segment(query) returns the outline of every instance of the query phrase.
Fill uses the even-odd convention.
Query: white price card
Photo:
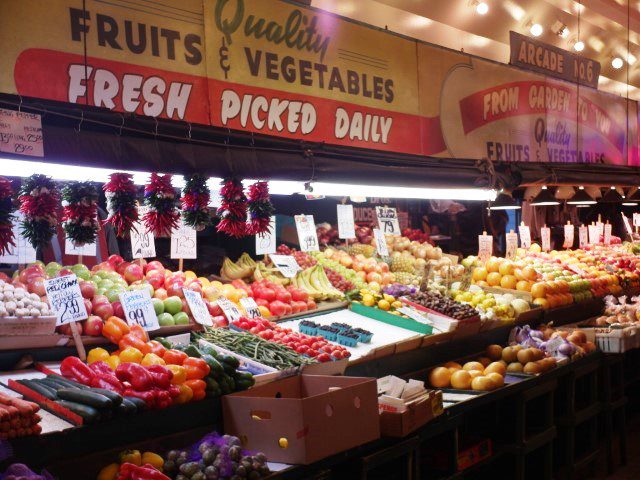
[[[65,239],[65,255],[80,255],[88,257],[95,257],[97,251],[96,242],[91,243],[80,246],[76,245],[68,238]]]
[[[185,225],[182,219],[180,219],[177,228],[173,230],[171,235],[170,258],[175,259],[197,259],[197,233],[195,229]]]
[[[530,248],[531,244],[531,238],[530,227],[523,224],[522,223],[519,227],[520,243],[522,248],[526,249]]]
[[[377,206],[376,209],[376,214],[379,228],[386,234],[399,235],[401,234],[396,208],[389,207]]]
[[[269,229],[267,232],[255,236],[255,247],[256,255],[266,255],[271,254],[276,252],[276,218],[277,217],[273,216],[270,218]]]
[[[493,237],[490,235],[483,234],[478,236],[478,243],[479,247],[478,252],[478,259],[482,261],[487,261],[493,254]]]
[[[563,248],[568,249],[569,249],[573,247],[574,239],[574,227],[571,223],[564,225],[564,237]]]
[[[156,257],[155,242],[155,238],[152,232],[147,231],[142,218],[149,211],[148,207],[142,206],[138,208],[139,221],[133,224],[130,236],[132,256],[133,259],[146,258],[152,258]]]
[[[77,276],[73,274],[47,279],[44,283],[46,295],[53,310],[57,318],[56,326],[87,319],[88,315],[80,289]]]
[[[36,250],[26,238],[22,235],[21,226],[23,215],[19,212],[15,212],[12,228],[15,246],[9,245],[7,254],[0,255],[0,263],[12,264],[16,264],[20,265],[34,263],[36,260]]]
[[[606,245],[610,245],[611,243],[612,229],[612,224],[608,223],[604,225],[604,244]]]
[[[240,303],[245,310],[248,318],[256,318],[263,317],[258,306],[254,299],[251,297],[244,297],[240,299]]]
[[[349,204],[337,204],[337,220],[339,236],[340,239],[352,239],[356,237],[355,233],[355,229],[353,205]]]
[[[579,230],[579,248],[583,248],[587,246],[588,244],[588,230],[586,226],[580,226],[578,230]]]
[[[297,215],[294,216],[300,248],[300,250],[304,252],[315,251],[319,251],[319,246],[315,224],[313,215]]]
[[[588,243],[593,245],[594,244],[598,244],[599,242],[599,233],[597,225],[589,225],[588,228]]]
[[[630,224],[629,219],[623,214],[625,213],[621,213],[625,227],[626,231],[630,238],[633,234],[631,225]]]
[[[242,314],[236,305],[228,299],[224,297],[220,297],[217,301],[218,304],[221,308],[228,321],[231,322],[235,321],[241,318]]]
[[[549,252],[551,249],[551,232],[549,227],[542,227],[541,230],[541,247],[542,251]]]
[[[290,278],[295,277],[296,275],[301,269],[294,257],[289,255],[285,255],[271,254],[270,258],[273,263],[283,276]]]
[[[183,288],[183,294],[193,317],[196,322],[202,325],[209,326],[213,326],[213,322],[207,306],[205,304],[201,294],[187,288]]]
[[[373,229],[374,237],[378,254],[382,257],[388,257],[389,253],[385,235],[381,229]]]
[[[602,222],[596,222],[597,230],[598,228],[598,233],[599,237],[602,237],[604,234],[604,223]]]
[[[514,259],[516,256],[518,244],[518,236],[515,232],[511,231],[506,234],[506,258],[510,259]]]
[[[130,325],[139,325],[148,331],[156,330],[160,328],[159,322],[152,303],[149,291],[145,289],[127,291],[118,294],[126,317],[126,322]]]
[[[41,115],[32,113],[3,109],[0,108],[0,152],[38,157],[44,157],[44,145],[41,119]]]
[[[640,227],[640,213],[633,213],[633,226],[636,227]]]

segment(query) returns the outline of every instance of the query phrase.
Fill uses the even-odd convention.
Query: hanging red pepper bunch
[[[19,194],[20,211],[24,216],[21,227],[23,236],[31,243],[34,248],[41,247],[48,243],[55,233],[57,221],[57,211],[59,199],[59,192],[54,181],[50,177],[40,174],[34,174],[23,181]]]
[[[171,183],[171,174],[161,175],[152,172],[149,184],[146,185],[144,190],[145,204],[149,207],[149,211],[143,216],[143,220],[148,231],[152,232],[157,237],[170,237],[172,230],[178,226],[178,222],[180,215],[176,207],[177,199],[176,193]]]
[[[249,222],[247,228],[247,234],[258,235],[269,232],[270,219],[275,210],[270,200],[268,183],[264,181],[258,181],[249,187],[248,200]]]
[[[9,246],[15,246],[13,227],[13,213],[15,209],[14,203],[12,198],[13,194],[13,189],[10,181],[4,177],[0,177],[0,255],[2,255],[9,252]]]
[[[79,246],[94,243],[97,236],[99,225],[97,214],[97,208],[98,194],[94,185],[90,182],[69,182],[62,190],[63,215],[62,224],[66,235],[74,245]]]
[[[200,174],[194,174],[190,176],[185,176],[185,186],[183,190],[183,195],[181,199],[182,213],[184,224],[195,229],[197,231],[201,231],[211,224],[211,219],[210,210],[208,206],[210,199],[210,191],[206,183],[207,177]]]
[[[241,180],[234,178],[228,178],[223,181],[220,193],[222,198],[221,205],[217,211],[217,215],[221,218],[217,226],[217,230],[235,238],[239,238],[247,235],[247,199],[244,193]]]
[[[104,225],[108,224],[113,227],[117,236],[123,238],[128,237],[133,226],[138,220],[138,214],[136,206],[136,196],[137,188],[132,179],[133,175],[125,173],[114,173],[110,175],[110,180],[102,187],[106,195],[107,203],[108,217],[103,223]]]

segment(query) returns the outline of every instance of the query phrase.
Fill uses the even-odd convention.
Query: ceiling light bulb
[[[544,29],[543,29],[542,25],[538,24],[539,23],[534,23],[530,28],[530,32],[533,36],[537,37],[541,35],[542,34]]]
[[[583,51],[585,46],[583,41],[577,41],[574,45],[574,50],[579,52]]]
[[[559,35],[562,38],[566,38],[569,36],[570,32],[569,28],[565,26],[560,30]]]
[[[619,57],[616,57],[612,59],[611,64],[614,69],[618,69],[622,68],[623,64],[624,64],[623,60]]]
[[[480,15],[484,15],[489,12],[489,7],[487,3],[485,2],[479,2],[476,6],[476,13]]]

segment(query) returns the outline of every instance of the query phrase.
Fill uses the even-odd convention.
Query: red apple
[[[203,292],[201,284],[198,282],[199,283],[192,282],[186,287],[190,290],[197,292],[202,295]]]
[[[69,275],[74,273],[70,270],[66,268],[62,268],[58,273],[58,277]]]
[[[57,327],[58,332],[63,335],[71,336],[72,334],[70,323],[68,323]],[[82,327],[81,323],[78,323],[79,328],[80,332],[82,331]]]
[[[221,308],[216,301],[208,301],[210,302],[205,302],[210,315],[213,317],[219,316],[223,316],[223,312]]]
[[[102,303],[109,303],[109,302],[108,298],[104,295],[95,295],[91,301],[94,307]]]
[[[107,262],[113,266],[115,268],[119,265],[124,262],[124,259],[119,255],[114,255],[116,254],[109,256]]]
[[[133,283],[133,282],[142,280],[144,277],[143,269],[140,265],[136,264],[131,264],[125,268],[123,276],[128,283]]]
[[[110,317],[114,315],[114,309],[111,304],[107,302],[108,303],[102,303],[98,305],[93,307],[92,313],[100,317],[101,319],[106,321]]]
[[[182,311],[188,313],[186,314],[191,315],[191,312],[188,304],[186,300],[187,299],[181,298],[182,306]]]
[[[185,297],[184,296],[183,290],[184,284],[180,281],[179,281],[171,283],[166,289],[168,297],[169,296],[177,296],[181,298]]]
[[[222,315],[218,315],[220,316],[215,316],[212,318],[213,324],[216,327],[225,328],[223,327],[228,327],[229,323],[226,317]]]
[[[146,265],[144,269],[145,273],[155,270],[160,272],[164,272],[165,268],[161,262],[157,260],[155,260],[150,262]]]
[[[121,275],[125,274],[124,273],[124,272],[129,265],[131,265],[131,262],[125,261],[124,261],[117,266],[116,271]]]
[[[3,281],[8,283],[10,280],[10,278],[4,272],[0,272],[0,281]]]
[[[165,278],[163,274],[159,272],[155,271],[151,270],[153,271],[150,271],[150,275],[147,275],[146,280],[147,282],[153,286],[154,290],[156,290],[163,287],[165,282]]]
[[[111,304],[114,312],[114,316],[118,317],[122,319],[125,318],[125,315],[121,302],[117,301],[112,303]]]
[[[92,303],[89,299],[83,298],[84,305],[86,310],[87,314],[91,314],[93,307]]]
[[[155,289],[154,297],[162,300],[166,299],[168,297],[167,290],[163,288],[157,288],[159,289]]]
[[[84,281],[79,284],[82,296],[87,299],[91,299],[95,296],[96,290],[95,284],[91,282],[88,281]]]
[[[31,293],[35,293],[39,296],[42,296],[46,294],[44,283],[45,278],[42,276],[36,276],[29,279],[27,283],[28,291]]]
[[[83,328],[86,335],[95,336],[100,336],[102,332],[103,327],[103,323],[102,319],[98,316],[92,315],[86,321]]]

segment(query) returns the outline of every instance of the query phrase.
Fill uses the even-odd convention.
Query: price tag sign
[[[604,244],[606,245],[610,245],[611,243],[612,229],[612,224],[608,223],[604,225]]]
[[[195,321],[200,324],[206,326],[213,326],[213,322],[208,309],[203,300],[201,294],[187,288],[183,288],[183,294]]]
[[[381,229],[373,229],[374,237],[378,254],[382,257],[388,257],[389,253],[385,235]]]
[[[65,238],[65,255],[80,255],[89,257],[90,256],[95,257],[97,249],[95,242],[87,244],[80,246],[75,245],[69,238]]]
[[[582,226],[580,227],[579,228],[579,248],[585,248],[588,244],[588,230],[586,226]]]
[[[546,227],[542,227],[541,230],[541,247],[543,251],[547,252],[551,250],[551,233],[550,228]]]
[[[563,248],[569,249],[568,248],[573,248],[574,238],[574,227],[573,225],[569,223],[570,224],[564,225],[564,237]]]
[[[276,252],[276,217],[273,215],[270,219],[269,229],[268,232],[255,236],[255,247],[256,255],[266,255],[271,254]]]
[[[604,223],[602,222],[596,222],[597,230],[598,228],[598,233],[599,237],[602,237],[604,234]]]
[[[356,237],[355,233],[355,229],[353,205],[349,204],[337,204],[337,218],[339,237],[341,239],[352,239]]]
[[[588,228],[588,243],[593,245],[594,244],[598,244],[599,242],[599,233],[597,225],[589,225]]]
[[[640,213],[633,213],[633,226],[636,227],[640,227]]]
[[[529,226],[523,224],[519,226],[520,243],[522,248],[526,249],[530,248],[531,244],[531,235]]]
[[[41,115],[37,114],[4,109],[0,109],[0,152],[39,157],[44,157],[43,135],[41,121]]]
[[[250,297],[244,297],[240,299],[240,303],[247,313],[247,317],[252,318],[258,318],[262,317],[260,310],[254,299]]]
[[[70,274],[64,276],[48,279],[44,281],[46,295],[53,310],[57,318],[56,326],[87,319],[88,315],[79,286],[78,279],[75,274]]]
[[[478,243],[479,247],[478,254],[478,258],[482,261],[486,261],[492,256],[493,252],[493,236],[484,234],[478,236]]]
[[[138,208],[139,221],[134,224],[130,234],[132,257],[133,259],[146,258],[152,258],[156,257],[155,240],[153,233],[145,231],[147,230],[142,220],[143,215],[149,211],[148,207],[142,206]]]
[[[283,255],[271,254],[270,258],[273,263],[280,272],[284,276],[288,278],[293,278],[301,269],[294,257],[289,255]]]
[[[631,225],[630,224],[629,219],[622,213],[621,213],[625,227],[626,230],[630,238],[631,238],[633,234]]]
[[[511,259],[516,257],[518,242],[518,236],[515,232],[511,231],[511,232],[506,234],[506,258]]]
[[[155,310],[151,301],[150,292],[146,289],[121,292],[119,296],[125,315],[127,323],[132,326],[136,324],[142,326],[145,330],[150,331],[159,329],[160,327]]]
[[[23,216],[19,211],[14,214],[14,219],[12,227],[14,238],[15,246],[9,245],[8,253],[0,256],[0,263],[15,264],[20,265],[34,263],[36,260],[36,251],[28,240],[22,235],[21,228],[21,224]]]
[[[242,315],[240,311],[234,303],[224,297],[220,297],[217,301],[218,304],[221,308],[228,321],[231,322],[238,320]]]
[[[171,238],[171,253],[170,255],[172,259],[197,259],[197,237],[195,229],[185,225],[181,218],[179,221],[178,227],[172,231]]]
[[[297,215],[294,217],[301,251],[305,252],[314,251],[319,251],[319,244],[313,215]]]
[[[379,228],[385,234],[400,235],[401,233],[396,208],[388,207],[376,206],[376,214]]]

